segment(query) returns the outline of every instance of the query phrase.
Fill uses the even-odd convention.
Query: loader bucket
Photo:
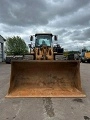
[[[80,73],[80,65],[79,61],[69,60],[71,61],[47,60],[35,60],[31,61],[12,61],[11,66],[11,73],[10,86],[7,97],[85,97],[85,95],[82,90],[81,86]]]

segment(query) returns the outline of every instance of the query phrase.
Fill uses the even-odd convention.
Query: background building
[[[4,42],[6,41],[0,34],[0,62],[3,62],[4,60]]]

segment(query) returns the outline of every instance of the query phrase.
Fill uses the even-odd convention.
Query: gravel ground
[[[0,63],[0,120],[90,120],[90,64],[84,63],[86,64],[81,63],[80,72],[81,73],[82,87],[85,92],[87,96],[86,98],[10,98],[5,98],[5,96],[7,93],[9,87],[10,71],[10,64]]]

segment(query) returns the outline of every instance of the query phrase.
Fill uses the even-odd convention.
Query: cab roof
[[[53,36],[52,33],[37,33],[36,32],[35,37],[38,35],[48,35]]]

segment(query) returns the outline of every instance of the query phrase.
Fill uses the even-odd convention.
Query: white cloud
[[[27,44],[31,41],[29,41],[29,36],[38,32],[50,32],[54,34],[58,35],[58,41],[61,45],[63,47],[66,49],[77,49],[77,45],[78,47],[78,48],[83,46],[83,44],[87,47],[89,47],[90,45],[90,11],[90,0],[18,0],[13,1],[11,0],[5,1],[7,0],[1,0],[0,3],[0,34],[4,37],[14,36],[17,35],[21,36],[25,40]]]

